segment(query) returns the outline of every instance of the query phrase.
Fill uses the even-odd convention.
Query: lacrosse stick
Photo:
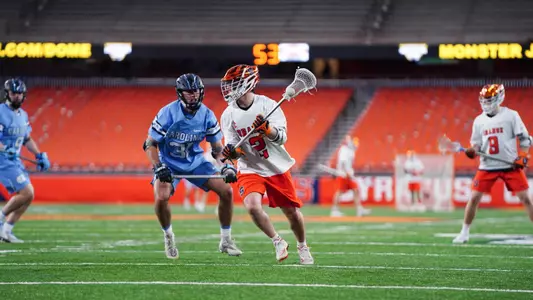
[[[463,152],[467,149],[461,146],[459,142],[453,142],[445,135],[444,135],[439,139],[438,143],[438,147],[440,152],[444,154],[448,152],[450,153],[454,153]],[[511,165],[514,165],[514,162],[511,162],[506,160],[491,156],[485,153],[479,151],[475,151],[478,156],[497,161]]]
[[[310,90],[316,88],[317,80],[315,76],[312,72],[305,68],[298,68],[296,71],[294,80],[290,85],[286,87],[285,92],[281,100],[277,104],[264,118],[266,120],[277,110],[280,105],[286,101],[289,101],[293,99],[298,95],[303,92],[307,92]],[[252,134],[256,132],[256,129],[254,128],[242,139],[233,147],[237,148],[240,147]],[[222,161],[223,162],[227,161],[225,157]]]
[[[319,170],[334,176],[341,177],[343,177],[347,175],[343,172],[325,165],[321,164],[319,164],[318,167]]]
[[[22,156],[17,156],[22,160],[23,160],[33,163],[33,164],[38,165],[38,162],[35,160]],[[0,153],[7,153],[4,151],[0,151]]]
[[[219,178],[224,179],[227,177],[224,175],[172,175],[172,178],[179,179],[204,179]]]

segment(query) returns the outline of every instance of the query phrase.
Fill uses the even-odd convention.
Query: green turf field
[[[319,218],[329,213],[326,208],[306,207],[303,211],[307,218],[308,241],[315,258],[315,266],[299,266],[294,237],[275,209],[266,210],[274,216],[276,228],[291,245],[289,258],[280,264],[276,263],[273,245],[249,220],[240,206],[236,208],[233,235],[244,254],[240,257],[229,257],[218,252],[219,229],[213,206],[208,208],[208,214],[185,213],[180,206],[172,208],[176,217],[173,224],[180,252],[180,260],[168,260],[164,254],[163,239],[151,206],[82,206],[34,205],[14,230],[18,237],[27,240],[25,244],[0,244],[0,299],[7,299],[289,299],[533,299],[533,228],[523,211],[481,210],[471,232],[471,244],[452,246],[450,234],[456,234],[461,227],[462,209],[452,213],[401,214],[390,210],[374,210],[369,222],[361,222],[364,218],[334,222],[328,218]],[[435,220],[397,223],[376,216],[396,217],[400,216],[431,217]],[[476,234],[501,234],[492,237],[482,236],[476,238]]]

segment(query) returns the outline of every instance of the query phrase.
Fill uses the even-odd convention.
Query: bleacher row
[[[387,11],[389,15],[381,27],[373,36],[373,44],[393,44],[411,42],[442,43],[487,42],[487,32],[490,32],[490,41],[515,42],[523,39],[533,28],[533,2],[528,0],[454,0],[442,1],[408,0],[381,1],[371,0],[331,0],[327,2],[316,0],[276,0],[251,2],[244,0],[218,1],[212,0],[182,1],[158,0],[147,1],[135,0],[55,0],[48,3],[29,28],[21,32],[11,32],[9,38],[15,40],[56,41],[78,41],[87,40],[100,43],[112,41],[117,42],[180,44],[250,44],[267,41],[288,42],[302,41],[312,44],[355,44],[365,42],[365,28],[371,26],[375,7],[388,3]],[[22,1],[3,1],[0,19],[11,20],[21,13]]]
[[[174,90],[164,87],[116,87],[112,88],[33,88],[25,105],[33,125],[33,136],[49,154],[53,162],[53,170],[74,171],[145,171],[150,167],[141,147],[153,118],[160,108],[176,98]],[[359,171],[391,171],[395,154],[413,150],[419,153],[438,153],[436,141],[444,133],[464,144],[468,143],[473,119],[481,112],[477,98],[479,88],[383,88],[377,91],[367,110],[353,128],[351,134],[360,138],[360,147],[357,154],[356,166]],[[288,121],[289,140],[286,146],[297,162],[296,168],[300,167],[326,133],[353,94],[351,89],[332,89],[320,89],[315,95],[302,95],[294,102],[282,106]],[[528,98],[533,88],[508,89],[505,104],[519,111],[528,129],[533,123],[533,111],[527,108]],[[226,106],[217,88],[207,88],[205,102],[219,118]],[[456,168],[476,168],[476,161],[466,159],[462,154],[456,157]],[[256,91],[277,99],[282,94],[282,88],[263,88]],[[330,163],[334,164],[334,154]]]

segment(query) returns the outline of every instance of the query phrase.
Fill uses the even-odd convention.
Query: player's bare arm
[[[34,139],[30,136],[29,137],[28,136],[24,142],[24,146],[33,154],[36,155],[40,153],[40,151]]]
[[[157,166],[161,163],[159,158],[158,151],[158,142],[154,139],[150,137],[147,137],[147,138],[143,145],[143,148],[150,162],[153,166]]]

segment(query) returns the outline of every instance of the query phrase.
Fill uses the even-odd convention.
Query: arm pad
[[[23,142],[23,146],[24,145],[29,141],[32,139],[30,137],[26,137]]]
[[[518,136],[520,147],[527,148],[527,147],[531,147],[533,141],[531,136],[525,136],[521,134]]]
[[[143,144],[143,150],[146,151],[149,147],[154,146],[152,147],[157,147],[158,143],[156,141],[149,139],[147,139]]]
[[[287,140],[287,136],[286,132],[284,128],[276,128],[277,132],[277,134],[275,138],[271,139],[270,138],[268,139],[275,143],[280,145],[284,145],[285,144]]]

